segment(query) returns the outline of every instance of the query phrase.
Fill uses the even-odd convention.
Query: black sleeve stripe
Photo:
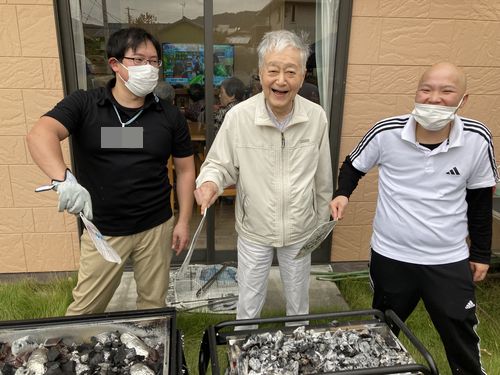
[[[467,126],[468,125],[472,127],[475,126],[484,130],[489,136],[490,137],[492,137],[492,135],[489,129],[482,123],[478,121],[472,119],[461,117],[460,118],[464,124],[465,125]]]
[[[476,121],[472,121],[469,119],[465,119],[461,118],[464,124],[464,131],[475,133],[481,136],[485,140],[488,145],[488,155],[490,162],[491,168],[492,168],[495,180],[499,180],[499,176],[495,158],[494,149],[492,138],[491,134],[489,130],[485,125],[481,123]]]
[[[355,160],[365,148],[373,139],[376,135],[388,130],[399,129],[404,128],[408,118],[400,119],[402,118],[392,118],[381,122],[380,122],[373,126],[368,132],[361,140],[354,150],[351,152],[350,157],[351,161]]]

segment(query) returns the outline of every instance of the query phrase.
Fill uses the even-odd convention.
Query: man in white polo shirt
[[[483,280],[488,270],[491,252],[492,222],[492,189],[498,178],[491,134],[482,123],[455,114],[467,101],[465,74],[453,64],[443,62],[430,67],[420,79],[415,98],[415,107],[411,114],[388,118],[377,123],[362,139],[358,145],[347,157],[340,170],[338,188],[330,205],[333,218],[342,219],[350,196],[362,176],[377,164],[379,172],[379,193],[371,243],[370,275],[374,292],[373,307],[382,310],[392,309],[405,321],[421,298],[443,342],[452,374],[486,374],[480,363],[479,338],[475,331],[476,324],[474,282]],[[470,246],[465,242],[468,235],[470,239]]]

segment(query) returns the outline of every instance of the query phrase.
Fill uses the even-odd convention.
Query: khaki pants
[[[66,315],[80,315],[104,312],[115,291],[121,282],[125,261],[130,258],[134,269],[134,276],[137,286],[137,309],[144,309],[164,307],[168,288],[170,264],[173,252],[171,248],[174,219],[173,217],[167,221],[153,228],[133,235],[116,237],[104,236],[109,245],[113,247],[123,260],[120,265],[106,261],[97,251],[86,230],[81,237],[81,252],[77,286],[73,290],[74,302],[68,307]]]

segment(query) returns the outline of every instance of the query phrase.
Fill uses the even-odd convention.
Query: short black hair
[[[221,83],[221,87],[223,87],[225,91],[228,96],[234,96],[236,100],[240,101],[244,100],[245,96],[245,86],[243,82],[239,79],[236,77],[231,77],[226,79]]]
[[[204,99],[205,94],[204,92],[204,88],[201,84],[195,83],[191,85],[190,85],[188,89],[188,94],[193,101],[198,101]]]
[[[157,39],[144,29],[135,27],[132,27],[119,30],[111,35],[108,41],[106,49],[107,57],[112,58],[113,57],[120,61],[122,60],[127,50],[131,49],[135,52],[140,45],[149,41],[153,44],[157,52],[158,58],[161,58],[161,46]]]

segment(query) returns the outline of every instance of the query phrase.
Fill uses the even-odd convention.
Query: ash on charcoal
[[[409,355],[391,334],[388,328],[383,331],[379,327],[375,328],[352,329],[340,328],[323,331],[307,330],[302,326],[294,330],[292,334],[285,335],[280,330],[274,333],[252,334],[240,343],[234,343],[231,351],[237,358],[229,362],[235,364],[230,370],[231,374],[249,375],[266,374],[284,375],[307,374],[373,368],[387,366],[395,366],[415,363]]]
[[[90,338],[90,342],[81,342],[75,343],[73,339],[56,337],[38,341],[29,335],[13,341],[0,343],[0,375],[18,375],[22,374],[37,375],[53,375],[74,374],[79,375],[116,374],[135,375],[161,374],[163,370],[163,362],[164,344],[149,337],[146,344],[141,338],[129,332],[117,332],[104,332]]]

